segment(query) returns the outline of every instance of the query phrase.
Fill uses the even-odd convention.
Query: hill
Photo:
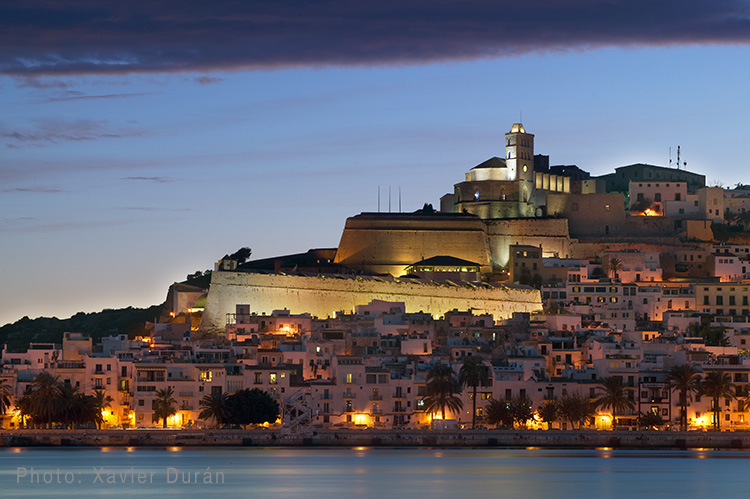
[[[144,309],[130,307],[122,309],[105,309],[100,312],[88,313],[80,312],[67,319],[59,319],[55,317],[41,317],[34,319],[25,316],[14,323],[0,327],[0,344],[7,343],[10,351],[24,351],[30,342],[50,342],[61,343],[64,332],[75,332],[89,334],[95,342],[102,337],[118,334],[127,334],[131,338],[144,332],[145,322],[152,321],[159,316],[163,305],[155,305]]]

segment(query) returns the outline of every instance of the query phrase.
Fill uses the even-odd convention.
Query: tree
[[[731,399],[736,398],[734,387],[731,381],[729,374],[719,371],[714,371],[707,374],[700,383],[700,395],[710,397],[712,401],[712,409],[714,416],[714,428],[720,431],[720,419],[721,407],[720,398]]]
[[[103,390],[95,390],[91,400],[92,408],[94,412],[95,422],[100,430],[104,419],[102,414],[105,409],[111,407],[111,403],[115,400],[110,396],[106,395]]]
[[[611,407],[612,411],[612,424],[613,430],[617,423],[617,415],[627,410],[632,410],[634,407],[634,402],[625,396],[624,385],[621,377],[612,376],[601,379],[601,387],[603,391],[602,395],[596,400],[596,406],[606,409]]]
[[[568,421],[575,427],[576,423],[580,429],[584,422],[594,417],[595,413],[595,406],[591,403],[589,399],[579,394],[564,395],[558,402],[558,413],[563,420]]]
[[[460,367],[458,382],[461,387],[472,386],[472,429],[475,429],[476,413],[477,386],[488,386],[491,372],[488,366],[476,357],[466,357],[461,368]]]
[[[531,402],[527,397],[519,395],[511,401],[510,408],[513,419],[514,422],[525,428],[527,424],[527,422],[533,418],[534,412]]]
[[[426,377],[424,404],[425,411],[432,413],[439,411],[441,412],[442,419],[446,419],[446,408],[454,412],[460,411],[463,407],[461,399],[456,396],[459,388],[452,369],[448,364],[436,364],[428,373]]]
[[[667,382],[670,390],[679,392],[680,416],[680,429],[687,432],[687,411],[688,401],[693,393],[697,393],[700,389],[700,380],[699,376],[691,364],[683,364],[672,367],[667,373]]]
[[[163,428],[167,428],[167,418],[177,413],[175,406],[177,403],[176,399],[173,397],[174,391],[172,387],[168,387],[165,389],[161,389],[156,392],[156,398],[153,404],[154,414],[154,418],[157,422],[161,418],[163,421]]]
[[[651,429],[652,428],[657,429],[664,424],[664,422],[659,414],[649,411],[644,414],[642,413],[638,418],[638,425],[647,429]]]
[[[558,405],[556,401],[552,400],[546,402],[537,409],[537,413],[543,422],[547,423],[547,429],[550,429],[552,423],[554,423],[558,418]]]
[[[58,377],[43,372],[36,376],[29,387],[29,403],[24,405],[35,424],[45,424],[48,428],[58,415],[58,400],[61,394],[61,384]]]
[[[239,264],[245,263],[250,256],[251,256],[252,252],[251,248],[247,247],[243,247],[230,255],[226,255],[224,259],[235,260]]]
[[[59,389],[60,393],[55,402],[56,409],[53,421],[63,424],[65,428],[73,428],[77,424],[81,423],[94,422],[96,419],[93,406],[93,398],[87,397],[78,391],[78,388],[67,383],[61,383]]]
[[[251,424],[262,424],[268,422],[275,422],[279,415],[280,411],[279,404],[268,393],[257,388],[240,390],[227,397],[227,404],[229,411],[229,423],[245,426]]]
[[[621,259],[613,256],[614,257],[609,258],[608,263],[608,273],[614,281],[618,281],[618,273],[622,271],[624,267]]]
[[[487,405],[484,409],[484,419],[489,424],[493,424],[497,426],[501,425],[504,427],[512,427],[514,420],[513,415],[508,402],[490,398]]]
[[[6,379],[0,379],[0,415],[4,416],[11,405],[12,399],[12,388]]]
[[[224,393],[213,393],[203,397],[199,404],[202,409],[198,417],[203,420],[209,420],[213,419],[219,427],[223,426],[229,422],[231,416],[228,401],[228,395],[225,391]]]

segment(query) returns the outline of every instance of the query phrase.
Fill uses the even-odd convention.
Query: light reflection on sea
[[[179,496],[183,498],[236,497],[279,498],[374,498],[427,497],[431,499],[465,497],[540,498],[621,497],[734,497],[745,494],[748,484],[748,451],[587,449],[583,450],[538,449],[328,448],[172,448],[166,449],[109,447],[105,449],[87,448],[0,449],[0,497],[150,497]]]

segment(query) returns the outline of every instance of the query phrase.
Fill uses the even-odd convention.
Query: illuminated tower
[[[505,158],[508,171],[508,180],[525,180],[533,185],[534,175],[533,171],[534,155],[534,135],[526,133],[522,123],[514,123],[509,133],[505,133],[506,143],[506,154]]]

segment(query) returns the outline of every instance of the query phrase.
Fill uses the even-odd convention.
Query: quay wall
[[[356,305],[364,305],[375,299],[389,301],[405,302],[407,312],[424,312],[439,316],[453,309],[466,310],[471,308],[492,315],[497,319],[512,317],[512,312],[531,312],[541,310],[541,298],[538,290],[521,287],[498,287],[492,288],[430,283],[420,283],[409,280],[378,280],[370,278],[339,278],[332,276],[316,276],[312,277],[272,274],[218,271],[212,273],[210,286],[202,319],[202,328],[207,329],[225,328],[227,314],[235,313],[237,304],[249,304],[251,313],[270,315],[275,310],[286,308],[293,314],[306,313],[322,318],[328,317],[339,311],[352,312]]]
[[[699,449],[750,449],[750,432],[700,432],[642,431],[474,430],[446,431],[412,430],[325,430],[305,435],[284,435],[280,431],[266,430],[116,430],[90,431],[74,430],[28,430],[0,432],[0,447],[78,446],[109,447],[144,447],[257,446],[264,447],[289,446],[326,446],[342,447],[365,446],[429,447],[509,447],[576,448]]]

